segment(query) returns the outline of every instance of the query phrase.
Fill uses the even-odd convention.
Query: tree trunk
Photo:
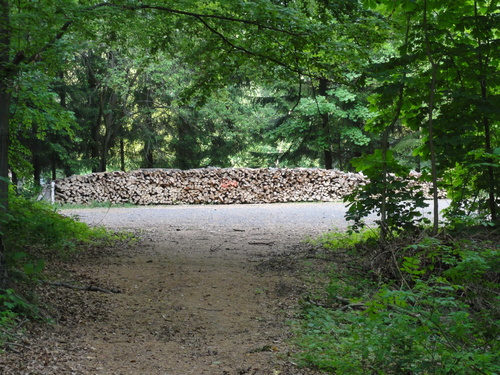
[[[122,136],[120,139],[120,161],[121,171],[124,171],[125,173],[125,157],[124,140]]]
[[[33,155],[33,178],[34,186],[36,187],[40,187],[41,185],[42,165],[41,167],[40,157],[37,155]]]
[[[437,174],[437,165],[434,138],[434,115],[435,96],[437,77],[437,63],[432,54],[429,38],[429,34],[427,20],[427,0],[424,0],[423,21],[425,42],[426,46],[426,52],[431,68],[431,82],[429,95],[428,112],[428,123],[429,143],[429,147],[431,162],[431,172],[433,201],[433,225],[432,234],[436,235],[439,228],[439,210],[438,197]]]
[[[145,144],[143,152],[144,152],[144,159],[143,164],[145,168],[154,168],[153,148],[151,144],[148,140]]]
[[[108,147],[107,142],[106,140],[107,136],[105,136],[105,140],[103,141],[103,145],[102,147],[100,160],[99,169],[100,172],[106,172],[107,168],[107,153]]]
[[[94,123],[92,124],[91,131],[91,138],[92,142],[91,147],[91,158],[93,163],[92,168],[92,172],[100,172],[98,163],[99,159],[99,135],[102,121],[102,107],[103,106],[99,105],[99,111]]]
[[[88,53],[83,55],[82,58],[87,70],[87,79],[89,87],[98,94],[98,113],[90,128],[90,136],[91,142],[90,151],[90,155],[92,162],[92,172],[95,173],[100,171],[100,133],[102,124],[103,112],[103,92],[100,87],[100,83],[92,67],[92,51],[88,51]],[[93,104],[92,95],[91,95],[87,104],[90,108]]]
[[[38,130],[37,125],[33,125],[31,131],[31,142],[30,140],[31,148],[32,159],[33,173],[33,182],[35,187],[41,187],[42,162],[42,158],[40,154],[41,148],[40,141],[37,136]]]
[[[331,141],[330,137],[329,116],[328,112],[319,114],[321,115],[321,125],[326,142],[326,147],[323,151],[325,169],[333,169],[333,155],[330,142]],[[320,78],[319,83],[318,94],[325,97],[327,96],[328,80],[324,78]]]
[[[498,219],[497,209],[496,204],[495,191],[497,184],[493,164],[494,162],[490,157],[487,161],[489,165],[487,167],[487,172],[486,172],[488,183],[488,203],[491,217],[491,221],[495,223]],[[492,154],[491,139],[491,132],[490,125],[488,117],[483,115],[483,124],[485,139],[485,152]],[[484,78],[481,83],[482,93],[482,97],[485,102],[487,98],[486,79]]]
[[[52,181],[55,181],[57,178],[57,162],[56,155],[53,155],[53,157],[51,161],[51,177]]]
[[[8,172],[9,170],[8,159],[9,137],[9,122],[10,100],[10,95],[8,91],[8,87],[4,79],[0,79],[0,84],[0,209],[8,210],[8,188],[9,184],[8,182],[9,176]],[[3,76],[6,73],[1,72]]]
[[[8,208],[8,177],[9,179],[8,170],[9,124],[10,100],[10,96],[8,84],[11,77],[11,73],[8,66],[9,60],[10,39],[9,4],[7,0],[0,0],[0,219],[2,219]],[[8,288],[9,282],[6,265],[5,256],[5,245],[2,227],[3,220],[0,221],[0,293],[4,290]]]
[[[324,161],[325,169],[333,169],[333,154],[331,150],[324,150]]]
[[[114,136],[114,133],[117,114],[116,112],[117,108],[118,97],[116,93],[113,89],[108,89],[110,93],[107,101],[107,105],[104,109],[104,118],[105,134],[102,146],[101,155],[101,172],[105,172],[107,168],[107,159],[110,148],[111,141]]]
[[[496,222],[498,218],[497,208],[495,196],[495,191],[497,184],[493,165],[493,161],[491,158],[487,160],[488,164],[487,168],[486,177],[488,181],[488,203],[492,222]],[[481,89],[481,99],[486,103],[488,99],[488,89],[486,75],[485,58],[480,51],[478,54],[478,59],[480,70],[479,82]],[[491,130],[489,118],[483,114],[482,119],[485,143],[485,152],[492,154],[491,137]],[[477,0],[474,3],[474,11],[477,24],[480,22],[478,15]],[[483,47],[483,42],[478,36],[477,40],[478,46]],[[480,47],[478,51],[483,50]]]

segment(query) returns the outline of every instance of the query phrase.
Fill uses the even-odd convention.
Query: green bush
[[[378,230],[374,230],[365,228],[355,232],[348,233],[341,231],[332,231],[322,235],[318,239],[309,241],[315,246],[323,246],[325,249],[333,251],[340,250],[355,250],[355,248],[362,244],[374,244],[378,238]]]
[[[104,229],[91,229],[85,223],[79,222],[72,218],[59,214],[56,209],[45,202],[37,202],[19,197],[14,196],[10,199],[9,206],[9,217],[4,227],[7,249],[21,249],[34,246],[52,250],[70,250],[76,243],[88,241],[92,239],[104,238],[108,235]]]
[[[351,163],[357,171],[362,173],[369,179],[370,183],[357,185],[351,193],[345,196],[343,201],[347,203],[348,208],[345,216],[346,220],[351,221],[350,231],[358,231],[366,226],[364,218],[376,213],[378,217],[374,221],[381,230],[380,237],[383,242],[387,239],[394,238],[403,233],[420,232],[422,227],[429,224],[429,220],[423,217],[421,210],[427,208],[423,191],[410,185],[410,179],[419,182],[409,176],[410,171],[396,160],[391,150],[384,151],[377,149],[374,153],[353,159]]]
[[[336,274],[327,290],[330,294],[328,307],[311,304],[305,304],[303,318],[299,324],[298,344],[301,348],[300,360],[303,365],[312,366],[333,374],[500,374],[500,254],[498,245],[487,241],[458,240],[445,244],[436,239],[426,239],[420,243],[408,246],[400,264],[401,278],[368,291],[369,280],[349,281],[354,283],[345,283],[346,276]],[[350,303],[339,306],[334,303],[339,293]]]
[[[12,195],[9,202],[9,212],[3,219],[3,225],[5,252],[5,257],[12,276],[19,277],[23,280],[37,278],[44,268],[46,260],[55,257],[62,257],[66,256],[90,243],[99,244],[118,238],[114,234],[107,231],[103,228],[90,228],[87,224],[77,221],[73,218],[59,214],[54,207],[45,202],[37,202],[18,196]]]

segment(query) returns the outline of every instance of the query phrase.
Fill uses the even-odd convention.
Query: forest
[[[32,228],[35,233],[20,244],[19,230],[27,228],[41,209],[34,200],[42,185],[59,178],[96,172],[158,168],[190,169],[208,167],[294,168],[303,167],[362,172],[371,181],[344,198],[349,208],[346,219],[353,223],[349,233],[321,239],[325,248],[358,248],[360,258],[375,254],[388,265],[378,276],[376,291],[352,291],[351,301],[364,300],[364,315],[353,311],[341,317],[323,307],[309,306],[304,313],[312,330],[304,333],[304,350],[314,347],[310,337],[351,335],[317,354],[304,354],[303,363],[333,373],[440,373],[445,374],[498,373],[500,322],[500,262],[498,234],[500,216],[500,5],[493,0],[121,0],[99,2],[90,0],[0,0],[0,291],[0,327],[9,325],[23,314],[13,311],[13,284],[21,263],[27,261],[30,276],[38,273],[39,264],[19,250],[39,241],[43,225]],[[432,185],[432,221],[420,216],[425,198],[403,179],[416,170],[423,181]],[[374,347],[378,331],[389,316],[394,317],[394,332],[378,341],[378,353],[364,351],[353,342],[365,340],[365,349]],[[408,344],[402,337],[399,349],[390,345],[403,326],[413,326],[419,343]],[[381,216],[375,239],[367,233],[362,219],[374,210]],[[438,205],[438,191],[445,191],[450,203],[441,221]],[[50,236],[68,240],[74,234],[66,221],[61,232]],[[428,358],[433,350],[436,358],[406,363],[405,350],[414,350],[412,357]],[[340,286],[332,281],[329,296],[334,300]],[[78,225],[76,241],[90,241]],[[400,360],[384,362],[383,353],[389,352]],[[331,319],[338,319],[337,334],[332,334]],[[359,324],[364,330],[354,332],[345,327]],[[338,353],[357,356],[343,361]],[[439,367],[441,372],[429,372],[429,366]]]

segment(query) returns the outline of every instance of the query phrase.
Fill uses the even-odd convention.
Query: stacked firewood
[[[362,175],[331,170],[313,169],[261,169],[239,168],[205,168],[189,170],[157,169],[139,170],[128,172],[115,172],[97,173],[81,176],[74,176],[56,181],[55,201],[84,204],[94,202],[129,203],[142,205],[157,204],[217,204],[264,203],[310,201],[335,201],[352,191],[353,187],[365,182]]]
[[[164,204],[225,204],[321,201],[339,201],[355,187],[367,182],[362,174],[320,169],[307,169],[303,168],[291,169],[209,168],[186,170],[162,169],[150,169],[127,172],[113,172],[97,173],[81,176],[75,176],[55,181],[55,202],[86,204],[93,202],[128,203],[141,205]]]

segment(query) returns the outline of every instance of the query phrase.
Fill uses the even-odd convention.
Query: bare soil
[[[314,258],[314,247],[303,242],[309,236],[314,237],[331,229],[344,227],[343,205],[334,203],[221,206],[174,206],[131,208],[64,210],[63,214],[79,216],[81,220],[93,225],[102,225],[110,229],[132,231],[139,239],[102,250],[89,248],[65,261],[53,261],[48,269],[54,280],[69,282],[75,285],[91,285],[122,292],[110,293],[77,290],[40,284],[37,291],[46,315],[55,319],[52,325],[26,323],[24,332],[0,356],[0,374],[142,374],[161,375],[315,374],[313,370],[298,368],[294,362],[291,326],[287,322],[296,316],[299,301],[310,286],[303,259]]]

